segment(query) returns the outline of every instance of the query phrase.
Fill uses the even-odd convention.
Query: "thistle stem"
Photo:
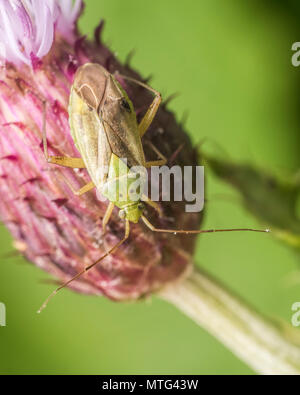
[[[300,348],[284,335],[278,327],[246,304],[207,274],[201,270],[195,269],[191,275],[182,282],[175,283],[166,287],[158,295],[175,306],[214,336],[237,356],[257,372],[263,374],[283,375],[300,374]],[[295,329],[289,327],[289,331],[297,330]]]

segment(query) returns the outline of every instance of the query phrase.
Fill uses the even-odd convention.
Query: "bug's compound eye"
[[[138,204],[138,208],[140,211],[144,211],[145,207],[146,206],[142,203],[140,203]]]
[[[119,216],[121,219],[125,219],[126,218],[126,214],[125,210],[120,210],[119,212]]]
[[[128,102],[125,98],[122,98],[121,101],[121,105],[127,112],[131,112],[131,108]]]

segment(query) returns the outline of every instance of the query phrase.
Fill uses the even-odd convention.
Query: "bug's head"
[[[122,219],[126,219],[130,221],[130,222],[137,223],[142,215],[144,210],[144,204],[140,202],[137,203],[126,207],[119,211],[119,217]]]
[[[102,104],[105,99],[106,93],[111,75],[105,68],[98,64],[94,63],[87,63],[80,67],[79,67],[76,73],[73,85],[76,92],[80,97],[90,108],[95,110],[98,112]]]

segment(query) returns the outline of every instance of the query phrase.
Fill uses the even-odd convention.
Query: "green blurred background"
[[[249,161],[283,175],[300,168],[299,149],[299,94],[300,70],[291,66],[292,42],[300,41],[299,8],[293,1],[252,0],[245,2],[234,0],[184,0],[143,0],[87,0],[84,14],[80,22],[81,31],[92,36],[93,27],[103,18],[107,21],[103,39],[123,61],[132,49],[137,50],[131,64],[145,76],[153,75],[152,86],[161,91],[164,97],[177,91],[181,95],[169,105],[180,121],[187,109],[189,115],[185,126],[195,143],[204,137],[209,137],[223,147],[230,158]],[[251,370],[214,339],[171,306],[153,297],[150,303],[116,304],[102,298],[82,296],[64,290],[42,315],[37,315],[36,310],[54,286],[41,282],[50,277],[20,258],[1,259],[0,263],[0,301],[5,303],[7,308],[7,326],[0,329],[0,372],[26,374],[34,373],[65,374],[254,374]],[[291,284],[291,274],[297,270],[298,256],[291,250],[268,237],[260,234],[229,234],[204,235],[198,239],[196,262],[225,283],[265,314],[291,320],[291,304],[300,300],[299,285]],[[205,227],[228,227],[261,226],[237,204],[237,195],[232,189],[217,181],[207,171],[208,193]],[[12,251],[10,235],[1,227],[0,254]],[[211,151],[218,154],[218,148],[211,142]]]

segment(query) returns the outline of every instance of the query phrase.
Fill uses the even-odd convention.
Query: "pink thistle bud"
[[[90,180],[86,170],[73,170],[46,163],[42,149],[43,102],[46,102],[46,122],[50,155],[79,157],[71,137],[68,120],[68,99],[75,72],[79,66],[87,62],[99,63],[112,73],[118,71],[122,74],[139,79],[139,75],[127,66],[122,66],[100,39],[101,28],[97,28],[95,43],[80,37],[75,27],[82,5],[81,1],[60,0],[0,0],[0,58],[2,62],[0,84],[0,215],[16,241],[16,245],[23,245],[22,252],[27,259],[51,274],[61,282],[67,281],[96,260],[123,237],[124,227],[116,208],[108,225],[106,233],[102,232],[101,222],[108,203],[99,200],[95,190],[80,197],[74,196],[66,181],[77,189]],[[105,295],[114,300],[137,299],[159,289],[164,285],[185,276],[191,264],[191,256],[194,249],[195,235],[155,234],[140,223],[132,226],[128,241],[94,268],[70,284],[70,288],[84,293]],[[153,152],[146,143],[150,141],[168,158],[178,165],[196,165],[197,156],[181,126],[177,124],[173,116],[163,105],[143,141],[147,158],[153,159]],[[152,210],[148,209],[147,215],[157,227],[171,227],[181,229],[198,229],[200,214],[185,213],[185,202],[167,202],[162,205],[163,217],[159,219]],[[124,87],[131,98],[140,120],[151,101],[151,94],[141,87],[124,83]]]

